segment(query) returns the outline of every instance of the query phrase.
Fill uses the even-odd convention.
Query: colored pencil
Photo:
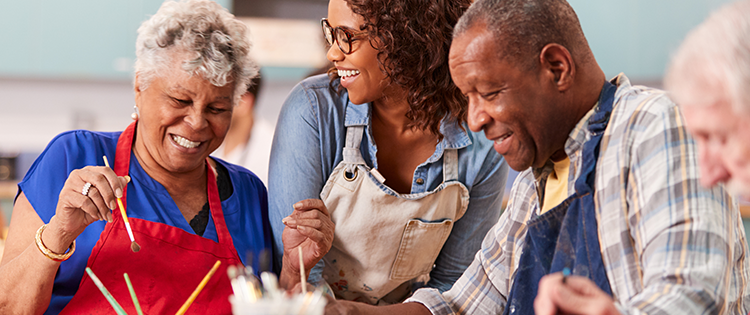
[[[93,272],[90,267],[86,267],[86,271],[95,284],[111,305],[118,315],[128,315],[115,299],[108,291],[100,280]]]
[[[198,295],[202,290],[205,286],[209,280],[216,271],[221,263],[222,262],[217,260],[215,264],[202,280],[197,287],[182,306],[177,312],[176,315],[183,315],[194,301]]]
[[[143,313],[133,287],[129,277],[127,273],[124,273],[124,277],[129,291],[135,307],[138,315],[143,315]]]

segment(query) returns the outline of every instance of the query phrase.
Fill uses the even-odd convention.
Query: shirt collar
[[[437,146],[436,155],[441,157],[443,149],[459,149],[469,146],[472,142],[466,130],[469,127],[465,124],[461,124],[464,129],[462,130],[459,124],[451,122],[449,119],[443,118],[440,124],[440,130],[444,137]],[[347,107],[345,117],[345,127],[356,126],[369,126],[371,117],[371,103],[357,105],[350,102],[346,97]]]
[[[597,102],[579,121],[570,133],[566,141],[564,150],[569,157],[574,155],[577,152],[582,149],[583,145],[590,137],[590,133],[588,129],[589,119],[594,113],[599,103]],[[615,97],[615,104],[613,104],[613,109],[617,102],[617,99],[620,95],[619,91],[626,91],[630,86],[630,80],[622,73],[621,73],[609,81],[618,87]],[[541,168],[532,169],[537,180],[548,175],[551,170],[553,165],[552,161],[548,160]]]

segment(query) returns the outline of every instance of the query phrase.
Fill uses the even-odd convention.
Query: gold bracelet
[[[60,254],[55,253],[45,246],[42,240],[42,233],[48,225],[43,225],[37,230],[35,238],[36,245],[39,250],[43,255],[52,260],[57,262],[61,262],[69,259],[75,250],[75,239],[70,246],[67,252],[68,253]]]

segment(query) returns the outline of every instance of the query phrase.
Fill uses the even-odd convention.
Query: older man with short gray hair
[[[745,0],[725,5],[689,34],[674,57],[665,80],[666,85],[672,97],[681,107],[687,122],[687,128],[693,135],[698,143],[701,181],[706,187],[725,182],[729,191],[750,200],[750,1]]]

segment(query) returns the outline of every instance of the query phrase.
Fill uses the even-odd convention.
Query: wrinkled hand
[[[286,226],[282,235],[282,241],[284,245],[284,268],[290,268],[298,274],[300,269],[299,262],[298,247],[301,247],[303,252],[303,259],[306,273],[309,274],[310,269],[330,250],[334,236],[334,224],[331,219],[325,204],[320,199],[306,199],[295,204],[293,213],[282,220]]]
[[[90,224],[98,220],[112,221],[111,209],[118,209],[116,198],[122,196],[123,188],[129,183],[129,178],[117,176],[111,168],[99,166],[89,166],[72,171],[66,181],[60,193],[55,215],[53,219],[58,227],[64,234],[78,236]],[[86,196],[82,194],[82,189],[87,182],[91,184]]]
[[[537,315],[570,314],[593,314],[597,315],[602,314],[620,314],[616,307],[611,297],[600,289],[596,284],[587,278],[578,276],[568,276],[565,283],[562,282],[563,275],[560,272],[547,275],[540,279],[538,293],[534,303],[534,308]]]
[[[327,303],[325,307],[324,314],[329,315],[337,315],[354,314],[359,313],[350,307],[353,302],[347,301],[339,301],[332,298],[326,295]]]

